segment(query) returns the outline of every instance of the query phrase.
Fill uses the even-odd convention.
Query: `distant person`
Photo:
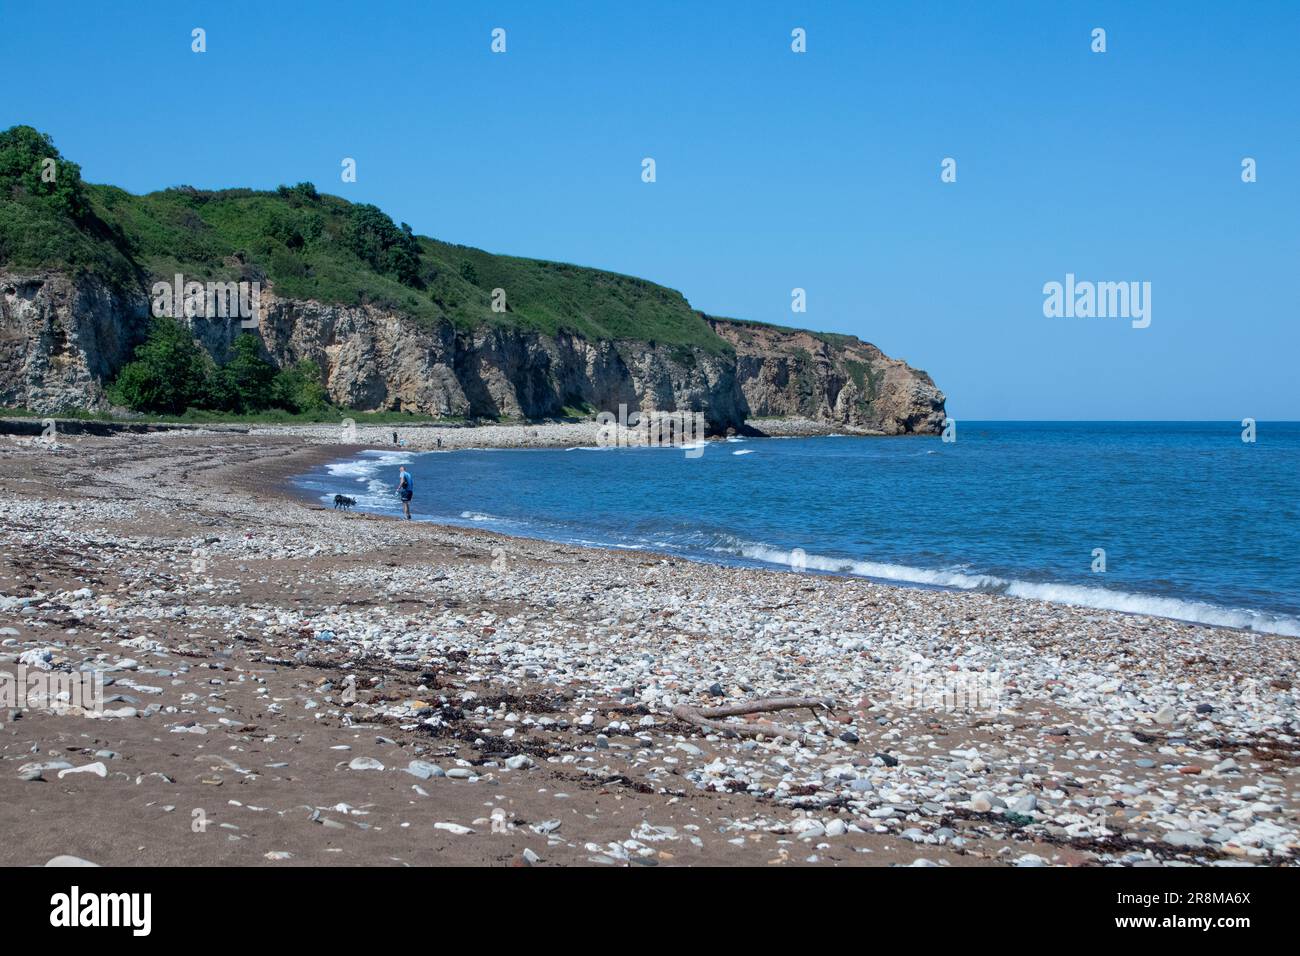
[[[392,435],[393,439],[393,445],[399,445],[398,434],[396,431],[393,431]]]
[[[442,449],[442,440],[440,437],[436,439],[437,444],[436,447],[440,449],[441,447]]]
[[[403,505],[406,519],[411,521],[410,505],[413,495],[413,478],[411,474],[407,472],[404,466],[399,466],[399,472],[398,493]]]

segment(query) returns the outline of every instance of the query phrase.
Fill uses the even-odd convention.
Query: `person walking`
[[[406,519],[411,521],[410,503],[413,496],[413,478],[411,474],[405,470],[405,466],[399,466],[399,480],[397,490],[403,506]]]

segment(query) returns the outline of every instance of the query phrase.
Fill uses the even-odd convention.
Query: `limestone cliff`
[[[755,323],[723,319],[709,319],[713,329],[736,349],[736,377],[749,417],[802,417],[868,432],[881,432],[891,435],[911,433],[933,434],[943,430],[945,397],[928,375],[884,354],[876,347],[850,336],[822,334]]]
[[[711,350],[628,340],[593,340],[574,333],[542,334],[500,322],[466,330],[447,321],[419,322],[398,311],[370,305],[350,306],[279,297],[272,290],[263,293],[260,333],[270,359],[278,366],[309,358],[323,369],[331,399],[342,407],[360,410],[397,410],[438,416],[536,418],[560,415],[565,406],[614,411],[622,404],[643,409],[703,411],[711,429],[740,428],[751,417],[803,416],[837,427],[890,434],[937,432],[943,421],[943,396],[926,375],[851,337],[822,335],[730,320],[709,319],[712,329],[730,346]],[[50,413],[68,407],[106,408],[105,387],[145,332],[148,306],[144,292],[124,293],[91,276],[76,278],[57,272],[0,272],[0,404]],[[220,362],[240,329],[237,321],[196,319],[190,324],[196,338]]]
[[[0,406],[23,407],[46,413],[67,408],[102,408],[107,404],[103,386],[130,357],[147,324],[147,301],[142,291],[134,296],[120,292],[93,277],[75,280],[59,273],[12,274],[0,269]]]

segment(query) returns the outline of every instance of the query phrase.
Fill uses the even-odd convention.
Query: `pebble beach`
[[[555,865],[1290,866],[1300,846],[1296,639],[988,594],[902,587],[856,578],[700,564],[652,553],[593,549],[327,509],[294,493],[289,477],[367,446],[392,447],[392,427],[360,427],[341,445],[339,425],[110,435],[0,436],[0,673],[103,673],[103,707],[80,711],[29,698],[0,705],[0,864],[33,866],[64,856],[99,864]],[[595,424],[397,429],[411,448],[524,447],[591,443]],[[788,696],[824,698],[828,706],[748,715],[767,732],[716,731],[682,719],[682,711]]]

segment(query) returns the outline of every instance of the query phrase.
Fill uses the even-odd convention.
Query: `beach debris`
[[[675,705],[670,712],[677,718],[706,730],[724,735],[782,737],[804,743],[808,738],[807,732],[764,723],[734,723],[724,720],[729,717],[796,709],[810,709],[820,722],[817,709],[833,710],[834,704],[830,698],[800,697],[772,697],[745,702],[708,707],[701,707],[685,704]]]

